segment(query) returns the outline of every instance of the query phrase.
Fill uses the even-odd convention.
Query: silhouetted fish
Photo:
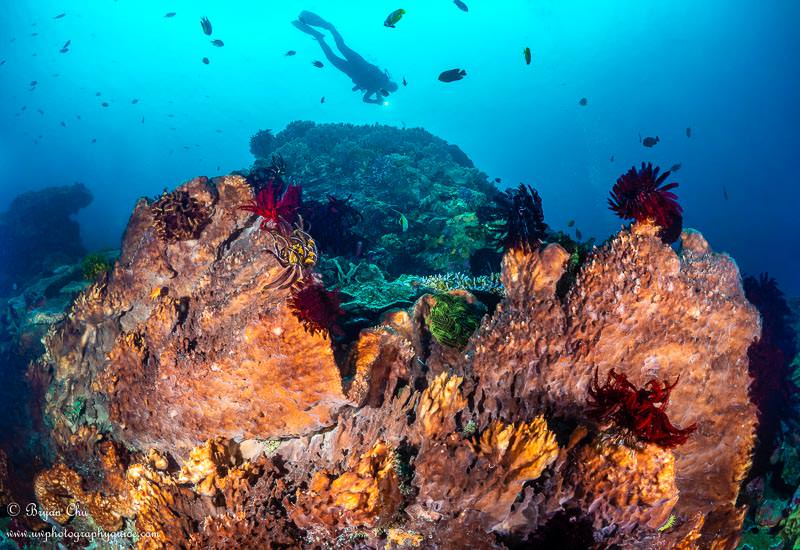
[[[578,240],[582,240],[582,234],[580,230],[579,229],[575,229],[575,233],[576,237]]]
[[[571,219],[571,220],[568,221],[567,226],[568,227],[572,228],[575,224],[575,221]]]
[[[407,86],[407,81],[405,77],[403,77],[402,82],[403,86]]]
[[[686,136],[687,138],[691,138],[692,134],[692,129],[691,127],[687,127],[685,130]]]
[[[62,13],[54,17],[52,18],[54,19],[59,19],[63,18],[66,14],[67,13]]]
[[[532,58],[532,56],[531,51],[529,47],[527,47],[523,50],[523,54],[526,64],[530,65]]]
[[[176,14],[176,12],[169,12],[164,15],[165,18],[171,18],[175,16]]]
[[[131,102],[131,104],[137,104],[139,100],[137,99],[132,99]]]
[[[201,25],[203,32],[207,35],[211,35],[212,33],[212,26],[208,18],[204,16],[201,20]]]
[[[655,145],[660,142],[660,138],[658,136],[654,137],[652,137],[648,136],[641,140],[642,145],[646,147],[651,148]]]
[[[316,60],[312,62],[312,65],[318,68],[320,68],[324,67],[324,65],[321,61],[317,60]]]
[[[101,96],[101,91],[100,93],[99,91],[95,93],[96,98],[97,97]]]
[[[144,124],[145,120],[145,118],[146,117],[142,116],[141,121],[142,124]]]
[[[66,53],[70,50],[69,49],[65,47],[61,49],[60,48],[60,53]]]
[[[38,108],[37,111],[40,115],[44,115],[44,111],[42,109]]]
[[[585,97],[584,97],[579,100],[579,105],[584,106],[586,106],[588,103],[588,99]]]
[[[23,105],[20,110],[23,111],[25,111],[27,108],[27,106],[25,105]]]
[[[725,185],[723,184],[722,188],[723,192],[723,196],[726,201],[729,199],[728,193]]]
[[[207,65],[211,62],[210,61],[207,57],[203,57],[201,62]]]
[[[438,80],[446,83],[462,80],[466,75],[466,71],[458,68],[448,70],[444,71],[438,76]]]
[[[682,165],[680,163],[676,163],[671,166],[669,170],[671,172],[676,172],[680,169]]]
[[[501,183],[501,178],[498,177],[494,179],[495,183]]]
[[[95,143],[97,142],[96,138],[93,138],[91,141],[91,143]]]
[[[468,12],[468,6],[461,0],[454,0],[454,4],[461,10],[465,12]]]
[[[71,43],[71,40],[67,40],[63,46],[62,45],[62,49],[64,49],[68,48]]]
[[[6,61],[4,58],[1,62],[0,60],[0,66],[4,65]]]
[[[212,45],[216,47],[222,47],[224,46],[224,42],[222,40],[218,39],[215,39],[211,41]]]
[[[288,50],[285,54],[285,56],[292,56],[296,55],[297,52],[294,50]]]
[[[323,104],[325,103],[325,96],[322,96],[320,100],[320,103]]]
[[[39,33],[37,32],[34,32],[29,34],[33,37],[38,36]]]
[[[615,158],[614,155],[611,155],[610,160],[609,158],[610,162],[614,162]]]
[[[38,81],[34,80],[30,82],[30,86],[33,87],[35,87],[38,83]]]
[[[62,127],[66,127],[66,123],[63,121],[61,121],[60,124]]]
[[[384,22],[384,27],[395,28],[397,21],[398,23],[406,12],[404,9],[396,9],[387,16]]]
[[[102,105],[102,107],[108,107],[109,105],[109,103],[108,102],[104,102],[100,105]]]

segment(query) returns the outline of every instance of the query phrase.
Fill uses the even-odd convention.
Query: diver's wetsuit
[[[353,91],[360,90],[364,91],[362,100],[367,103],[380,104],[384,103],[384,97],[397,90],[398,86],[395,82],[391,81],[387,73],[376,66],[368,62],[361,56],[346,45],[341,35],[333,25],[312,12],[302,11],[297,20],[291,23],[300,30],[314,37],[319,43],[328,61],[335,67],[349,76],[355,85]],[[330,32],[342,57],[337,56],[326,42],[323,34],[311,27],[324,28]]]

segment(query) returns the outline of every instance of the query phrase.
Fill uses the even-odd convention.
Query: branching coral
[[[696,423],[682,429],[673,426],[665,412],[671,391],[678,384],[677,379],[673,384],[655,379],[648,381],[643,388],[637,388],[627,380],[626,375],[617,373],[611,368],[605,384],[600,387],[597,370],[588,391],[590,396],[589,404],[592,413],[601,421],[612,420],[617,427],[634,436],[637,440],[658,445],[665,448],[672,448],[685,443],[691,433],[696,430]]]
[[[262,218],[261,225],[261,230],[271,230],[283,226],[284,228],[292,225],[297,220],[297,214],[301,204],[301,196],[302,190],[299,185],[290,185],[284,192],[281,180],[270,179],[265,188],[258,191],[256,198],[249,203],[240,206],[240,209],[256,214]]]
[[[169,193],[165,193],[150,206],[154,217],[154,228],[161,239],[169,243],[188,240],[197,239],[203,230],[211,222],[211,213],[210,208],[193,197],[186,191],[179,190]]]
[[[491,226],[495,234],[495,243],[497,247],[506,250],[513,248],[536,248],[541,244],[547,229],[544,219],[541,196],[530,186],[521,184],[515,189],[509,189],[496,196],[492,215],[495,219]]]
[[[481,315],[476,307],[469,303],[462,297],[450,294],[440,294],[435,297],[435,303],[428,313],[425,318],[428,329],[436,341],[443,345],[459,349],[463,348],[480,324]]]
[[[340,306],[341,302],[338,290],[329,291],[319,282],[310,277],[300,285],[293,288],[290,300],[290,307],[299,320],[303,323],[307,331],[312,333],[329,331],[338,336],[344,333],[337,322],[344,313]]]
[[[662,228],[661,237],[664,242],[670,243],[675,241],[680,235],[682,228],[682,209],[677,201],[677,196],[669,190],[677,187],[678,183],[664,183],[671,173],[667,171],[659,176],[659,168],[643,162],[640,171],[633,167],[618,179],[612,189],[611,196],[608,201],[610,209],[623,219],[634,219],[638,222],[650,222]]]
[[[505,293],[499,274],[496,273],[488,275],[473,276],[465,273],[446,273],[441,275],[421,276],[409,276],[408,278],[412,285],[417,285],[430,290],[438,292],[448,292],[454,290],[467,290],[471,292],[481,292],[503,297]]]

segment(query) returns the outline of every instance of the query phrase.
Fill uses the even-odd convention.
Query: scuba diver
[[[333,25],[314,13],[304,10],[292,24],[300,30],[310,35],[316,39],[330,63],[350,77],[355,85],[351,90],[364,92],[362,100],[366,103],[380,104],[384,103],[384,98],[398,89],[398,85],[390,79],[388,72],[382,70],[378,67],[368,62],[361,56],[346,45],[341,35]],[[337,56],[325,41],[325,36],[312,27],[324,28],[330,32],[342,57]]]

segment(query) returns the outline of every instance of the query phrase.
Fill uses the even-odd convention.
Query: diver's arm
[[[362,101],[366,103],[378,104],[382,104],[384,102],[380,94],[377,90],[366,90],[363,96]],[[375,96],[374,98],[371,96]]]

